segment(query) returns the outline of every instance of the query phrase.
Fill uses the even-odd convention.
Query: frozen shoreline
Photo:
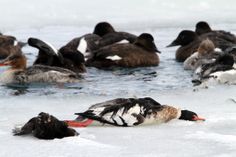
[[[129,128],[111,127],[90,127],[77,129],[80,133],[80,137],[73,137],[48,141],[38,140],[32,137],[16,137],[12,136],[11,131],[15,124],[20,124],[25,122],[30,118],[42,111],[50,113],[61,119],[71,119],[75,117],[72,113],[86,110],[92,104],[114,98],[114,96],[110,97],[85,97],[80,95],[68,97],[49,97],[45,96],[28,98],[24,96],[5,98],[1,99],[0,108],[2,113],[0,117],[0,137],[1,139],[0,156],[38,156],[42,157],[51,156],[72,156],[76,155],[87,156],[105,156],[111,153],[115,156],[174,156],[178,157],[190,155],[194,157],[201,156],[234,156],[236,152],[235,146],[236,137],[234,125],[236,121],[235,113],[236,113],[235,103],[230,99],[236,99],[234,94],[236,90],[234,86],[217,86],[209,89],[205,89],[195,92],[191,90],[182,90],[163,93],[151,94],[144,95],[152,97],[161,103],[172,104],[178,107],[190,109],[196,112],[200,115],[206,118],[206,122],[197,123],[178,120],[174,120],[166,124],[145,126]],[[225,94],[220,93],[223,89]]]

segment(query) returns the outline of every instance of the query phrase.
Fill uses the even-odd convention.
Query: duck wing
[[[131,98],[126,99],[124,98],[119,98],[112,100],[108,101],[91,106],[88,110],[82,113],[76,113],[76,115],[83,116],[81,117],[86,118],[98,121],[102,123],[105,123],[117,126],[132,126],[140,124],[144,122],[146,116],[155,110],[156,111],[162,110],[163,107],[157,102],[151,98],[141,98],[137,99]]]
[[[135,39],[136,41],[137,36],[129,33],[123,32],[112,32],[114,33],[109,33],[103,36],[98,42],[99,47],[103,47],[109,45],[117,43],[122,41],[125,40],[129,43],[134,43]]]

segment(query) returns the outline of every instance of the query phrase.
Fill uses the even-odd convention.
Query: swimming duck
[[[21,84],[28,83],[38,82],[42,83],[44,82],[47,83],[65,83],[78,82],[81,78],[81,76],[69,70],[63,68],[57,67],[48,66],[40,65],[36,65],[26,68],[26,58],[22,53],[20,48],[16,47],[15,48],[18,49],[18,53],[12,54],[5,59],[0,62],[0,66],[9,66],[11,67],[4,72],[3,72],[0,78],[0,82],[7,84],[10,83],[23,83]]]
[[[28,40],[28,44],[33,47],[37,48],[39,50],[38,55],[36,59],[33,64],[34,65],[43,65],[59,67],[63,68],[68,69],[77,73],[87,72],[84,64],[85,62],[83,54],[79,51],[77,50],[71,51],[73,50],[69,50],[61,52],[59,51],[49,43],[46,42],[36,38],[29,38]]]
[[[165,123],[173,119],[177,119],[193,121],[204,120],[204,119],[199,117],[196,113],[186,110],[181,110],[177,108],[167,105],[162,105],[153,99],[149,97],[143,98],[119,98],[112,100],[107,101],[93,105],[86,111],[81,113],[74,113],[79,116],[76,120],[72,121],[66,121],[70,127],[81,127],[96,124],[97,121],[103,124],[111,124],[109,125],[128,127],[133,126],[149,124],[156,124]]]
[[[86,41],[87,45],[86,46],[86,51],[91,52],[97,50],[102,47],[116,43],[125,41],[129,43],[133,43],[136,40],[137,36],[126,32],[117,32],[110,23],[106,22],[99,22],[95,27],[93,33],[83,35],[83,36],[72,39],[71,41],[61,48],[60,47],[60,52],[71,50],[76,50],[81,42],[82,39]]]
[[[76,136],[80,135],[73,129],[68,127],[67,123],[63,121],[58,120],[57,118],[47,113],[42,112],[37,115],[39,116],[34,117],[27,122],[23,127],[17,127],[13,130],[13,134],[16,136],[19,136],[28,134],[32,134],[36,137],[40,139],[47,139],[62,138],[72,136]]]
[[[166,47],[178,46],[179,44],[180,46],[176,51],[175,57],[178,62],[183,62],[190,56],[195,52],[196,52],[199,46],[200,42],[201,42],[196,33],[190,30],[185,30],[181,31],[176,39],[170,44]]]
[[[192,82],[195,85],[199,85],[206,80],[210,78],[216,76],[212,73],[221,72],[222,72],[230,70],[234,70],[234,60],[232,56],[228,54],[224,54],[220,56],[212,63],[210,63],[204,64],[196,69],[195,74],[195,76]],[[215,74],[218,76],[219,73]]]
[[[228,42],[233,43],[231,44],[236,44],[236,36],[233,34],[232,33],[221,30],[212,30],[208,23],[204,21],[201,21],[197,23],[195,27],[195,31],[198,35],[202,35],[205,34],[206,36],[213,35],[218,36],[216,37],[221,38]]]
[[[203,40],[200,44],[198,50],[185,60],[183,65],[185,70],[195,70],[200,66],[203,64],[214,62],[217,57],[224,53],[216,48],[215,47],[214,43],[211,40],[207,39],[205,40]]]
[[[154,39],[151,34],[145,33],[143,33],[138,37],[134,43],[116,44],[115,44],[101,48],[99,50],[92,52],[90,58],[86,61],[86,65],[98,68],[102,68],[104,69],[114,67],[140,67],[151,66],[155,66],[159,65],[159,58],[157,54],[161,52],[156,48],[155,42],[154,44]]]

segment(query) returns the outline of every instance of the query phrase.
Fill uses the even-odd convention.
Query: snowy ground
[[[70,0],[57,1],[53,0],[49,2],[45,0],[38,1],[26,0],[19,2],[15,0],[0,1],[0,8],[4,13],[0,14],[1,22],[0,28],[3,33],[15,35],[19,39],[25,41],[31,36],[40,38],[49,41],[58,48],[74,37],[79,36],[92,31],[94,26],[98,21],[105,20],[111,22],[117,30],[123,30],[137,34],[148,32],[153,34],[158,48],[162,51],[161,57],[161,63],[159,67],[141,68],[129,70],[123,69],[112,71],[103,71],[90,68],[85,76],[85,80],[78,84],[72,84],[63,86],[49,85],[36,85],[32,87],[22,88],[0,86],[0,157],[65,157],[80,156],[84,157],[97,156],[128,156],[189,157],[198,157],[202,156],[219,157],[236,157],[236,105],[235,86],[220,85],[206,89],[200,89],[194,92],[191,82],[191,73],[183,70],[182,65],[174,61],[174,48],[169,49],[165,48],[177,35],[181,29],[193,29],[196,22],[200,20],[208,20],[215,29],[224,29],[235,33],[236,31],[235,11],[232,7],[236,4],[233,0],[226,1],[201,0],[197,1],[179,0],[177,4],[176,0],[152,0],[148,1],[134,0],[127,1],[121,0],[112,2],[108,0],[100,0],[99,3]],[[198,123],[176,120],[166,124],[128,128],[112,127],[90,127],[78,129],[80,136],[46,141],[36,139],[32,137],[13,137],[11,131],[15,124],[21,124],[26,122],[41,111],[47,112],[61,119],[74,119],[73,113],[84,111],[92,104],[119,97],[134,97],[150,96],[163,104],[169,104],[194,111],[207,120]],[[33,63],[37,50],[25,46],[23,50],[27,56],[29,65]]]

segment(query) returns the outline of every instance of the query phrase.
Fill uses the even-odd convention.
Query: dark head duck
[[[115,32],[115,30],[110,23],[106,22],[101,22],[96,25],[94,30],[93,33],[94,34],[101,36],[101,37],[109,33],[111,33]]]
[[[187,110],[181,110],[181,117],[180,115],[179,119],[184,120],[194,121],[203,120],[204,122],[205,119],[200,117],[194,112]]]
[[[190,30],[184,30],[182,31],[181,31],[177,37],[172,43],[167,46],[167,47],[178,46],[185,46],[189,44],[194,41],[194,40],[198,38],[197,34],[194,32]]]
[[[142,33],[141,35],[137,37],[136,42],[135,40],[134,44],[143,48],[147,50],[147,51],[161,53],[157,48],[154,42],[154,39],[152,35],[147,33]]]
[[[166,47],[179,46],[181,46],[177,49],[176,53],[176,57],[175,55],[176,60],[180,62],[184,62],[190,55],[197,51],[198,47],[200,43],[200,41],[197,34],[194,32],[190,30],[183,30],[185,31],[181,31],[176,39],[170,44]]]
[[[199,35],[200,35],[211,32],[212,30],[208,23],[204,21],[201,21],[197,23],[195,27],[195,32]]]

